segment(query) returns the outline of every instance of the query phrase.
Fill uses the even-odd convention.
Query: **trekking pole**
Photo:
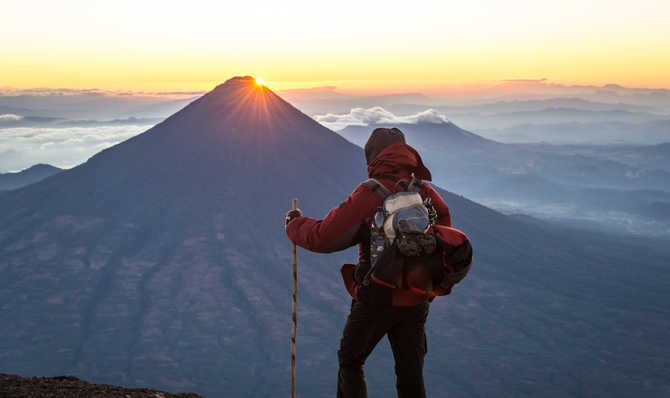
[[[297,248],[295,243],[293,243],[292,248],[293,285],[292,304],[292,323],[291,346],[291,398],[295,398],[295,346],[297,323]],[[297,210],[297,200],[295,197],[292,201],[292,210]]]

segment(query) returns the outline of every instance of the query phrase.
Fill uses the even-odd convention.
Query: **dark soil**
[[[0,398],[126,398],[202,398],[198,395],[193,393],[175,394],[149,389],[129,389],[117,386],[98,384],[91,384],[72,376],[42,377],[24,378],[16,375],[0,374]]]

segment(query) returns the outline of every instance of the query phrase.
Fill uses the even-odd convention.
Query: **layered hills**
[[[506,144],[490,140],[462,129],[451,122],[395,125],[405,132],[408,142],[420,150],[425,160],[433,165],[435,182],[439,185],[505,212],[528,214],[608,231],[619,231],[623,234],[638,234],[670,237],[670,214],[666,211],[670,206],[670,171],[670,158],[664,145],[648,146],[570,146],[530,144]],[[379,127],[389,127],[388,123],[367,126],[349,126],[338,132],[361,147],[365,143],[367,131]]]
[[[0,173],[0,191],[5,190],[13,190],[42,180],[61,171],[61,169],[47,164],[38,164],[19,172]]]

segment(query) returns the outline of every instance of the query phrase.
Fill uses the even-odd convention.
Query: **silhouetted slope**
[[[574,187],[618,189],[664,189],[670,176],[669,172],[625,164],[624,158],[640,157],[640,154],[624,154],[619,158],[614,157],[604,158],[583,153],[579,151],[563,150],[561,146],[551,146],[512,144],[499,143],[462,129],[452,123],[395,124],[405,133],[407,142],[421,152],[424,159],[433,164],[435,181],[456,191],[469,195],[481,196],[493,192],[487,188],[490,184],[508,180],[512,186],[517,175],[522,174],[529,175],[533,178],[545,180],[542,184],[562,184]],[[349,126],[337,132],[354,143],[362,147],[366,140],[365,131],[380,127],[390,127],[390,124],[375,124],[368,126]],[[533,196],[532,190],[520,190],[520,194]],[[664,149],[660,146],[654,153],[660,154]]]
[[[41,182],[0,196],[0,338],[0,371],[30,375],[73,374],[95,382],[195,392],[208,396],[281,396],[289,391],[290,245],[283,233],[283,215],[295,195],[306,215],[320,216],[343,200],[366,176],[363,151],[311,119],[247,77],[231,79],[148,131],[98,154],[86,163]],[[647,241],[630,242],[517,221],[456,195],[444,193],[456,224],[473,238],[476,264],[470,276],[448,297],[437,299],[432,308],[426,376],[430,395],[520,397],[643,393],[658,396],[667,389],[668,347],[668,251]],[[354,254],[320,255],[299,251],[298,393],[306,397],[333,396],[337,365],[336,350],[349,303],[339,275],[340,264],[354,260]],[[392,356],[384,342],[366,367],[372,396],[392,396]]]
[[[627,239],[564,228],[538,221],[531,223],[518,221],[485,208],[458,196],[439,190],[453,209],[455,225],[468,232],[475,248],[475,273],[447,299],[434,303],[429,324],[429,358],[426,365],[433,380],[448,379],[443,390],[431,389],[436,395],[445,390],[452,396],[534,396],[553,397],[576,396],[611,396],[624,397],[634,395],[661,397],[670,385],[662,370],[670,365],[665,342],[670,335],[670,294],[665,287],[670,280],[670,253],[665,242],[640,239]]]
[[[466,150],[469,152],[480,150],[493,149],[504,145],[477,135],[461,128],[451,122],[441,123],[402,123],[393,125],[405,132],[410,144],[422,149],[455,151],[462,150]],[[343,129],[338,131],[338,133],[356,145],[364,146],[370,133],[374,128],[383,127],[389,127],[389,124],[372,124],[368,126],[348,126]]]
[[[657,217],[659,210],[668,202],[670,174],[663,168],[663,162],[668,163],[663,146],[641,147],[599,147],[505,144],[491,141],[449,123],[398,124],[405,133],[408,143],[420,151],[424,160],[432,165],[433,179],[439,185],[478,201],[502,210],[537,215],[554,219],[559,217],[585,221],[598,222],[602,229],[616,228],[629,233],[670,236],[670,226],[666,222],[667,216]],[[376,124],[369,126],[350,126],[340,131],[344,137],[359,145],[364,146],[366,129],[392,126],[387,124]]]
[[[61,171],[61,169],[47,164],[38,164],[19,172],[13,173],[8,173],[0,174],[0,190],[10,190],[17,189],[22,187],[42,180]]]

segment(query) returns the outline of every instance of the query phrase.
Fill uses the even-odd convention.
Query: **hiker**
[[[420,398],[426,396],[423,377],[423,365],[427,347],[425,325],[432,297],[449,293],[450,287],[443,288],[439,286],[434,289],[437,293],[428,295],[406,287],[388,289],[388,297],[380,301],[375,289],[381,285],[365,281],[366,273],[370,270],[371,258],[371,226],[376,213],[384,201],[379,192],[394,193],[406,191],[412,188],[424,198],[430,198],[436,224],[451,227],[450,212],[443,199],[431,186],[420,181],[431,181],[431,173],[424,165],[417,151],[406,144],[404,134],[398,129],[377,128],[371,134],[365,146],[368,174],[371,179],[359,185],[347,199],[329,212],[323,220],[304,217],[299,209],[289,211],[286,215],[286,233],[290,240],[297,245],[314,252],[327,253],[343,250],[357,244],[359,251],[358,265],[346,264],[341,269],[346,288],[353,298],[350,311],[342,335],[338,351],[339,365],[337,388],[337,398],[363,398],[367,396],[363,367],[366,359],[380,340],[387,334],[394,355],[397,393],[399,398]]]

